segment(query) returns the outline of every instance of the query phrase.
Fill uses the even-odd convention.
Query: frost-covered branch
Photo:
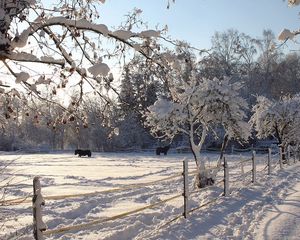
[[[278,36],[278,40],[283,41],[284,43],[289,40],[293,40],[295,37],[296,36],[300,34],[300,30],[296,30],[292,31],[288,29],[283,29]],[[291,7],[298,6],[300,3],[300,1],[298,0],[288,0],[288,5]]]
[[[172,138],[179,133],[185,133],[189,138],[190,143],[195,160],[200,172],[205,173],[205,166],[203,161],[200,157],[200,151],[203,145],[209,130],[221,126],[228,138],[232,138],[240,140],[247,140],[250,135],[250,127],[246,120],[246,115],[244,111],[248,108],[244,99],[240,97],[238,91],[241,85],[237,84],[230,84],[228,79],[220,80],[216,78],[212,79],[200,78],[196,81],[184,82],[182,85],[178,84],[174,87],[172,96],[176,99],[158,99],[153,105],[149,107],[146,116],[147,125],[151,128],[153,133],[159,132]],[[183,127],[186,131],[181,131]],[[196,77],[192,75],[192,79]]]
[[[276,101],[274,100],[272,101],[264,97],[258,97],[256,105],[254,105],[252,109],[254,113],[250,120],[251,125],[255,128],[258,138],[265,138],[271,136],[275,136],[280,144],[286,145],[290,143],[297,142],[299,141],[299,127],[298,127],[300,116],[299,110],[300,106],[300,100],[299,95],[292,96],[294,97],[285,96],[280,99]]]

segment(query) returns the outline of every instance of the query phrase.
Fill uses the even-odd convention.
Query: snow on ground
[[[265,166],[267,155],[257,154],[258,163],[257,184],[251,184],[251,161],[244,162],[243,169],[239,161],[252,158],[248,152],[242,155],[229,155],[225,157],[229,160],[231,196],[222,197],[223,187],[222,183],[195,193],[190,196],[189,209],[195,209],[189,215],[187,219],[181,217],[183,209],[183,197],[179,197],[172,200],[128,216],[99,224],[84,229],[74,230],[49,236],[45,239],[89,239],[93,240],[104,239],[116,240],[125,239],[265,239],[274,237],[273,232],[296,239],[299,234],[293,227],[287,234],[277,226],[281,218],[293,223],[299,225],[299,182],[300,162],[280,170],[277,166],[273,171],[271,176],[267,176]],[[47,154],[16,154],[0,153],[0,161],[2,165],[11,162],[8,168],[9,172],[1,177],[9,179],[10,183],[5,189],[5,199],[29,196],[32,192],[32,178],[37,175],[41,176],[42,192],[47,204],[43,207],[43,219],[50,230],[68,226],[72,226],[110,217],[146,206],[177,195],[182,193],[182,179],[180,175],[176,178],[149,185],[130,188],[124,190],[57,200],[46,199],[52,196],[92,192],[120,188],[135,184],[147,183],[182,173],[182,161],[185,156],[190,160],[190,171],[196,168],[191,154],[170,154],[166,156],[156,156],[152,153],[95,153],[92,158],[79,158],[67,152]],[[11,206],[0,206],[0,219],[4,225],[0,227],[0,239],[32,239],[32,219],[31,196],[22,203]],[[215,166],[218,154],[206,153],[207,162],[211,167]],[[217,182],[222,181],[223,170],[218,173]],[[211,201],[215,201],[199,209],[195,208]],[[190,190],[193,191],[192,176],[190,176]],[[272,161],[275,165],[278,156],[274,156]],[[293,212],[295,215],[287,215],[282,212]]]
[[[295,240],[300,238],[300,203],[300,181],[291,188],[285,193],[286,198],[278,204],[272,206],[265,212],[265,216],[261,222],[256,234],[256,239],[271,239],[275,240],[288,239],[293,239]]]

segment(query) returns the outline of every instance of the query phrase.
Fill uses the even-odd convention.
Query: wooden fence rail
[[[63,195],[55,195],[45,196],[44,199],[47,200],[62,200],[71,198],[75,198],[89,196],[94,196],[102,194],[112,193],[121,191],[134,189],[152,185],[166,181],[172,180],[182,176],[182,173],[178,173],[171,176],[157,180],[149,182],[137,184],[131,184],[123,186],[119,188],[115,188],[99,191],[90,192],[86,193],[79,193]],[[32,198],[34,196],[29,194],[30,195],[24,196],[26,197],[18,198],[8,199],[0,201],[0,205],[16,205],[24,203],[31,203],[31,200],[28,198]]]
[[[193,191],[189,191],[189,183],[188,178],[194,174],[198,174],[198,170],[190,172],[188,170],[188,161],[186,158],[183,162],[183,172],[179,174],[175,174],[165,178],[146,183],[128,185],[123,187],[100,191],[87,193],[43,197],[41,193],[40,177],[35,177],[33,181],[33,193],[32,197],[33,219],[33,228],[34,238],[37,240],[43,240],[45,235],[46,236],[63,233],[68,231],[86,229],[96,225],[128,216],[160,205],[183,196],[183,214],[174,218],[171,222],[181,217],[187,218],[188,214],[215,202],[220,198],[218,197],[200,206],[190,209],[188,202],[191,195],[201,191],[205,188],[199,189]],[[133,189],[151,185],[174,179],[179,177],[183,175],[183,192],[168,198],[146,206],[110,217],[97,219],[86,223],[63,227],[56,229],[46,230],[46,226],[43,221],[42,211],[42,207],[45,203],[44,199],[49,200],[60,200],[70,198],[85,196],[95,196],[95,195]],[[235,163],[235,167],[241,165],[242,167],[241,171],[244,176],[251,172],[251,182],[256,184],[257,178],[257,172],[262,172],[268,169],[267,174],[270,175],[273,169],[279,164],[281,170],[283,167],[282,159],[283,155],[287,156],[287,164],[290,164],[291,153],[287,153],[292,150],[288,147],[288,152],[282,152],[280,148],[279,154],[272,155],[270,148],[268,151],[266,165],[263,170],[257,171],[256,151],[252,151],[252,157]],[[221,183],[223,183],[223,196],[229,196],[230,194],[229,166],[226,157],[223,157],[223,165],[213,168],[208,169],[210,170],[223,169],[223,180],[216,182],[211,187],[216,186]],[[0,205],[9,205],[20,202],[23,198],[17,198],[0,202]],[[243,164],[250,161],[251,161],[251,170],[244,173]],[[272,159],[277,155],[279,158],[278,162],[272,165]],[[296,158],[294,152],[294,163]],[[298,158],[300,158],[299,150],[298,153]]]

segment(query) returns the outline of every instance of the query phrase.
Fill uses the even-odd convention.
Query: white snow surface
[[[283,41],[287,40],[288,39],[293,39],[295,36],[294,32],[293,34],[289,29],[283,29],[280,33],[278,37],[278,40]]]
[[[117,37],[126,41],[127,40],[135,34],[130,31],[122,30],[117,30],[115,31],[111,34]]]
[[[160,31],[152,30],[145,30],[147,31],[142,31],[139,35],[142,37],[150,38],[153,37],[159,37],[160,35]]]
[[[24,72],[19,72],[21,73],[16,73],[16,83],[26,82],[30,77],[30,75],[28,73]]]
[[[286,239],[295,239],[295,240],[300,238],[300,210],[300,182],[298,182],[284,194],[287,197],[277,204],[272,206],[266,211],[265,216],[261,222],[256,235],[256,239],[271,239],[275,240]]]
[[[251,159],[251,155],[243,152],[243,156],[231,154],[226,156],[229,162],[230,176],[230,196],[226,197],[221,196],[223,191],[222,183],[213,186],[191,195],[189,199],[189,209],[193,209],[219,197],[216,201],[190,213],[187,219],[181,217],[183,209],[183,196],[132,215],[89,227],[85,229],[75,230],[45,237],[45,239],[89,239],[93,240],[104,239],[116,240],[135,239],[299,239],[300,194],[300,162],[293,163],[289,166],[285,165],[283,170],[273,169],[272,174],[268,176],[265,167],[267,156],[263,154],[257,154],[258,168],[257,183],[251,184],[251,162],[247,161],[242,168],[238,161]],[[182,172],[182,161],[186,156],[189,160],[189,172],[195,169],[192,154],[176,154],[173,150],[166,156],[155,156],[154,152],[118,153],[93,153],[92,158],[74,156],[72,152],[65,152],[44,154],[0,153],[0,161],[2,165],[11,162],[8,168],[9,172],[0,176],[3,180],[8,178],[10,182],[6,189],[5,199],[9,199],[27,196],[32,193],[32,181],[35,176],[41,176],[42,194],[47,204],[42,208],[43,219],[49,230],[88,222],[113,216],[149,205],[181,193],[183,188],[182,177],[136,188],[90,196],[86,196],[57,200],[47,200],[48,196],[84,193],[118,188],[134,184],[147,183],[168,177]],[[4,225],[0,225],[0,239],[33,239],[32,232],[32,217],[31,196],[21,204],[14,206],[1,206],[0,218]],[[206,162],[211,167],[215,166],[218,157],[217,153],[205,153]],[[217,182],[222,180],[223,170],[217,176]],[[190,176],[190,191],[193,190],[193,177]],[[275,155],[272,159],[273,166],[277,160]]]

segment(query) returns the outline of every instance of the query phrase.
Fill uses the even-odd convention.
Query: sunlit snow
[[[5,199],[9,199],[28,196],[32,194],[32,180],[36,175],[41,176],[42,192],[47,204],[42,208],[44,221],[49,229],[54,229],[89,222],[96,219],[102,219],[137,209],[173,196],[183,191],[181,172],[183,158],[189,158],[190,172],[196,170],[192,154],[178,154],[173,149],[168,156],[155,156],[154,152],[124,153],[94,153],[92,158],[74,156],[72,152],[45,154],[15,154],[1,153],[0,160],[2,164],[14,161],[8,166],[9,173],[0,177],[9,177],[10,183],[6,190]],[[221,196],[223,191],[222,170],[217,174],[217,185],[192,195],[189,200],[189,210],[219,197],[216,202],[193,212],[189,214],[188,219],[182,217],[183,196],[171,201],[126,217],[93,226],[89,228],[57,234],[46,238],[49,239],[186,239],[255,239],[266,231],[269,235],[271,225],[265,224],[265,215],[276,205],[281,203],[289,193],[299,192],[299,184],[293,188],[294,184],[300,179],[299,174],[300,166],[299,162],[280,171],[278,167],[272,170],[272,175],[267,177],[265,167],[267,155],[263,154],[257,154],[258,169],[256,184],[251,184],[251,161],[247,161],[242,165],[238,163],[242,160],[250,160],[252,155],[248,152],[241,154],[227,155],[230,169],[230,187],[231,195],[225,198]],[[10,239],[13,235],[21,239],[32,239],[32,221],[31,196],[22,203],[14,206],[2,206],[2,216],[5,223],[0,234],[0,239]],[[179,177],[168,181],[157,182],[149,185],[125,189],[126,190],[58,200],[48,200],[54,196],[88,193],[147,183],[165,178],[179,173]],[[209,168],[215,166],[218,157],[218,153],[205,153]],[[193,190],[193,177],[190,177],[190,190]],[[270,218],[280,213],[274,212],[266,217]],[[277,160],[274,155],[272,161],[273,167]],[[299,201],[291,195],[291,201]],[[282,234],[283,229],[276,228]],[[280,211],[285,211],[284,205]]]

